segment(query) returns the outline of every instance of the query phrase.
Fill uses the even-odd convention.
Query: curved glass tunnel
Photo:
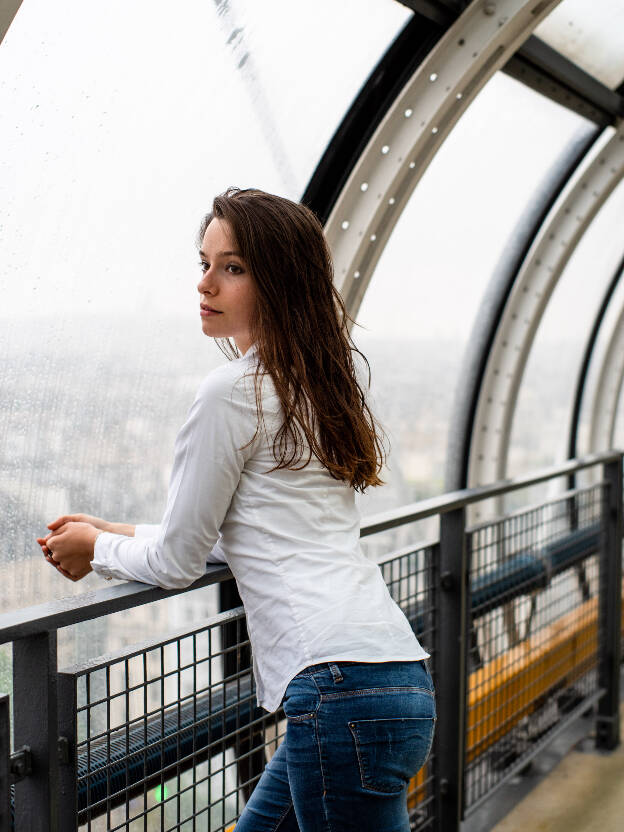
[[[202,377],[225,359],[196,327],[194,299],[198,277],[195,235],[214,194],[231,185],[254,186],[306,201],[322,218],[335,256],[336,281],[355,320],[352,337],[371,362],[371,396],[391,447],[383,486],[359,499],[363,525],[454,489],[475,488],[565,462],[574,443],[577,456],[621,446],[624,366],[622,274],[624,201],[624,11],[616,0],[543,2],[536,11],[524,0],[485,3],[373,0],[296,6],[283,0],[190,0],[184,4],[24,0],[5,3],[0,11],[0,119],[3,128],[0,298],[0,561],[4,568],[3,615],[102,589],[94,575],[73,586],[49,571],[34,540],[54,516],[74,509],[139,522],[157,522],[164,505],[174,437]],[[467,662],[474,673],[552,623],[561,597],[571,598],[565,616],[599,596],[599,556],[584,549],[567,572],[559,572],[551,542],[584,528],[595,549],[602,471],[556,477],[464,507],[474,534],[478,591],[511,559],[531,586],[495,609],[480,595]],[[76,665],[171,631],[197,626],[223,604],[215,585],[59,628],[59,666]],[[399,576],[417,550],[419,593],[436,572],[442,512],[362,537],[364,551],[381,566],[398,596],[407,591]],[[223,784],[211,770],[203,775],[222,794],[237,790],[236,755],[230,747],[222,753]],[[471,735],[469,804],[484,799],[486,773]],[[0,693],[11,692],[10,646],[0,647]],[[212,826],[225,829],[236,814],[233,799]],[[568,488],[584,487],[571,515]],[[548,577],[551,595],[539,594]]]

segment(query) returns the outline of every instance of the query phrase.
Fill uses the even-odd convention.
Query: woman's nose
[[[202,277],[197,285],[198,292],[201,294],[214,294],[215,288],[215,284],[213,280],[209,270],[207,270],[202,276]]]

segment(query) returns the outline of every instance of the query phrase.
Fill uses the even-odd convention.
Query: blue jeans
[[[409,832],[406,798],[408,781],[425,763],[430,751],[435,726],[435,706],[433,684],[424,661],[401,661],[378,663],[338,662],[310,666],[295,676],[286,689],[282,705],[287,718],[286,736],[264,771],[235,828],[235,832],[393,832]]]

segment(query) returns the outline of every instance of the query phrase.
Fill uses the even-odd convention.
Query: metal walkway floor
[[[462,823],[462,832],[624,832],[624,664],[622,664],[620,680],[622,697],[620,716],[622,742],[615,751],[608,753],[596,751],[594,746],[593,717],[581,718],[566,729],[535,757],[527,772],[512,779]]]
[[[624,828],[624,743],[611,753],[597,752],[593,746],[593,738],[584,739],[556,765],[545,779],[541,780],[501,821],[492,828],[493,832],[621,832]],[[624,705],[620,711],[621,725],[624,718]]]

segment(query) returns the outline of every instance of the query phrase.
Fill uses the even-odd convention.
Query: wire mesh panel
[[[230,832],[264,767],[285,735],[284,712],[269,715],[257,706],[243,608],[238,608],[210,619],[200,627],[128,649],[62,672],[62,682],[70,684],[77,718],[74,740],[76,828],[97,832],[108,830],[174,830]],[[432,655],[431,670],[435,682],[435,575],[436,547],[394,553],[380,566],[392,595],[406,613],[420,641]],[[435,743],[428,765],[409,783],[408,806],[413,831],[433,828],[435,791]]]
[[[269,715],[257,706],[249,662],[249,648],[242,607],[214,617],[196,629],[70,670],[76,682],[77,723],[75,750],[78,827],[85,830],[175,830],[223,832],[232,828],[266,763],[284,735],[280,712]],[[235,627],[239,638],[224,639],[225,627]]]
[[[599,695],[597,672],[599,633],[599,601],[603,547],[606,490],[603,483],[590,488],[566,494],[562,498],[472,529],[467,536],[470,561],[470,613],[467,700],[466,706],[465,811],[474,808],[510,775],[522,767],[553,734],[595,702]]]
[[[391,595],[406,615],[419,641],[431,656],[428,661],[434,683],[436,685],[436,658],[434,649],[436,630],[437,544],[416,550],[405,549],[391,555],[379,565]],[[409,785],[407,798],[411,829],[415,832],[419,830],[433,829],[435,824],[436,774],[436,743],[435,738],[428,762]]]

